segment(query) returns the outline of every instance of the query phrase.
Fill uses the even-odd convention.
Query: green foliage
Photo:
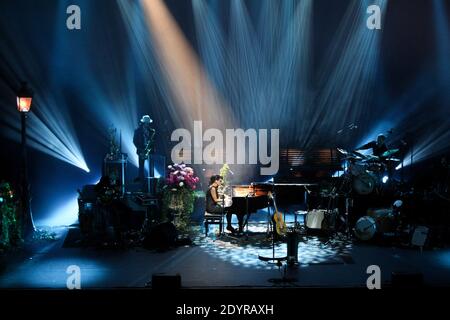
[[[191,222],[191,215],[194,210],[195,192],[187,187],[175,189],[167,186],[163,188],[162,199],[162,212],[164,217],[168,217],[170,213],[173,214],[175,219],[174,220],[176,226],[179,231],[184,232],[188,232],[190,228]]]
[[[228,165],[228,164],[225,163],[220,170],[219,174],[223,177],[223,183],[224,185],[228,185],[228,180],[227,180],[230,169]]]
[[[22,241],[22,236],[21,232],[20,223],[18,216],[17,204],[14,198],[14,194],[8,182],[0,182],[0,196],[1,200],[0,207],[0,247],[5,249],[9,249],[10,247],[19,245]]]

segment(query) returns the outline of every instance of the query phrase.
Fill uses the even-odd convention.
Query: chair
[[[222,234],[223,228],[223,219],[221,214],[216,214],[210,213],[205,211],[204,217],[205,235],[206,236],[208,236],[209,229],[209,225],[212,224],[219,224],[219,228],[220,234]]]

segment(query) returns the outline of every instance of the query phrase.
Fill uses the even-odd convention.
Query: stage
[[[81,271],[81,289],[152,288],[152,276],[161,274],[169,276],[181,275],[181,288],[190,289],[228,289],[313,288],[367,288],[367,280],[370,275],[367,271],[368,265],[379,265],[381,272],[381,288],[404,287],[446,287],[450,285],[450,248],[425,249],[421,252],[419,248],[365,243],[344,239],[331,239],[313,235],[306,237],[299,242],[298,257],[299,265],[287,266],[285,262],[281,268],[258,259],[258,255],[272,256],[271,241],[266,239],[264,226],[255,224],[250,227],[249,238],[217,237],[218,228],[212,227],[207,238],[198,227],[192,244],[174,248],[161,252],[140,247],[120,248],[108,246],[92,247],[78,246],[67,242],[68,234],[77,231],[77,226],[53,229],[57,235],[54,241],[44,240],[39,244],[18,254],[11,254],[11,259],[3,258],[0,279],[0,288],[45,289],[66,289],[68,279],[67,268],[71,265],[79,266]],[[286,244],[278,243],[275,252],[277,257],[286,255]]]
[[[104,299],[108,310],[121,306],[129,292],[155,295],[167,290],[171,307],[162,310],[162,315],[189,315],[188,302],[201,312],[227,304],[227,294],[234,299],[233,305],[274,304],[278,320],[286,309],[302,319],[309,306],[296,292],[316,292],[314,312],[339,310],[360,316],[355,307],[363,305],[366,314],[377,308],[390,315],[387,306],[374,301],[372,296],[402,288],[450,288],[450,0],[94,0],[0,1],[0,292],[21,303],[26,296],[40,306],[39,298],[53,302],[84,296],[91,306]],[[373,295],[360,304],[334,290],[304,290],[344,288]],[[147,296],[139,300],[139,306],[160,302]],[[334,310],[327,303],[345,300]],[[414,310],[417,305],[411,299],[405,307]],[[298,300],[288,306],[284,295]],[[395,309],[398,296],[389,299]],[[157,313],[147,309],[146,317]]]

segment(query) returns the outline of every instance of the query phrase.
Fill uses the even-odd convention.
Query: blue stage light
[[[76,222],[78,218],[78,197],[74,195],[74,197],[67,199],[61,203],[58,207],[49,214],[48,217],[42,220],[34,221],[37,226],[53,227],[62,226],[68,226]]]
[[[343,133],[342,129],[352,124],[360,126],[370,119],[370,114],[366,111],[372,95],[377,73],[379,69],[381,34],[380,30],[368,30],[366,23],[368,1],[355,1],[350,3],[346,13],[329,48],[323,64],[319,73],[319,87],[322,88],[318,94],[314,112],[308,122],[308,129],[304,137],[305,144],[313,144],[322,138],[323,132],[331,136],[334,142],[342,145],[353,143],[355,134]],[[387,7],[387,0],[369,1],[381,7],[382,17]],[[321,134],[315,134],[318,130]]]

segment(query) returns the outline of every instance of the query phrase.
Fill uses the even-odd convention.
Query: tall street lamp
[[[35,230],[30,203],[30,186],[28,180],[27,150],[26,120],[28,112],[30,112],[32,103],[33,95],[32,90],[23,81],[21,87],[17,93],[17,109],[21,116],[21,169],[20,173],[21,193],[21,221],[24,238],[30,236]]]

